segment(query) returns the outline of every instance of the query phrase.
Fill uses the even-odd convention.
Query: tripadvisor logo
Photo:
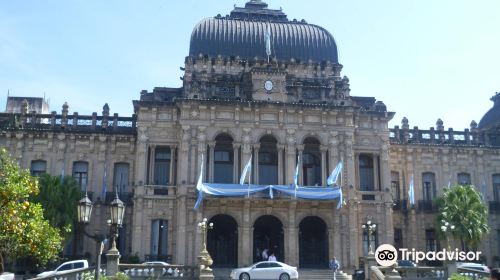
[[[425,260],[430,261],[479,261],[481,253],[481,251],[472,252],[474,251],[467,252],[456,249],[454,250],[449,250],[443,249],[439,251],[416,251],[414,248],[410,250],[406,248],[400,248],[399,251],[393,246],[389,244],[383,244],[378,247],[375,252],[375,259],[378,264],[385,267],[392,266],[397,263],[398,255],[400,260],[408,260],[418,263]]]

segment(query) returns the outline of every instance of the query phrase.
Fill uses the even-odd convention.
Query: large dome
[[[500,125],[500,92],[491,98],[491,99],[494,103],[493,107],[483,116],[479,123],[478,127],[484,129],[493,128],[499,125]]]
[[[220,55],[224,57],[238,56],[242,59],[252,59],[256,57],[263,58],[267,57],[266,52],[266,31],[270,30],[271,57],[283,61],[295,60],[321,62],[329,61],[333,63],[338,63],[337,47],[333,36],[325,29],[317,25],[309,24],[304,21],[289,21],[286,15],[280,10],[268,9],[265,2],[254,0],[246,3],[244,8],[236,7],[229,16],[223,17],[219,15],[213,18],[204,19],[196,25],[192,33],[190,45],[190,56],[207,55],[213,57]]]

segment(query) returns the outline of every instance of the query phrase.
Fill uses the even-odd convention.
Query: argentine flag
[[[252,170],[251,169],[252,163],[251,165],[252,159],[252,155],[250,155],[250,157],[248,161],[243,170],[242,175],[241,173],[239,184],[243,185],[244,183],[248,172]]]
[[[337,165],[333,171],[332,172],[327,179],[327,185],[331,185],[336,184],[337,181],[340,174],[341,174],[343,167],[343,160],[341,160]]]
[[[414,185],[413,174],[412,174],[409,185],[408,195],[410,204],[413,205],[415,204],[414,189]]]

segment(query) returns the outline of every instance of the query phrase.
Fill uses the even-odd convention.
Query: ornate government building
[[[434,228],[435,206],[432,202],[448,184],[472,184],[482,191],[489,207],[491,231],[480,247],[488,265],[500,266],[500,95],[493,96],[494,106],[478,123],[472,122],[464,132],[445,129],[441,120],[428,130],[410,126],[408,120],[403,118],[401,126],[389,128],[388,123],[394,116],[383,102],[371,97],[351,96],[348,77],[342,76],[335,39],[325,28],[304,21],[290,20],[282,10],[270,9],[263,1],[251,0],[242,7],[235,7],[229,15],[204,18],[192,30],[189,55],[185,59],[183,86],[179,88],[156,87],[151,91],[142,91],[133,103],[135,114],[129,117],[113,115],[106,103],[101,114],[83,115],[71,111],[65,102],[61,111],[43,114],[30,111],[28,101],[22,104],[21,113],[0,113],[0,145],[7,148],[23,167],[35,174],[43,173],[72,175],[94,202],[93,228],[106,230],[107,204],[113,199],[115,190],[127,205],[125,223],[120,231],[119,248],[123,258],[136,254],[140,259],[161,260],[181,264],[195,264],[201,244],[198,223],[206,216],[215,226],[208,234],[208,247],[216,267],[233,267],[253,263],[264,248],[274,252],[279,260],[298,267],[327,267],[329,258],[336,256],[347,271],[359,266],[368,250],[369,235],[375,244],[391,243],[395,246],[431,250],[441,247]],[[238,184],[243,169],[250,157],[253,161],[250,182],[257,185],[293,185],[296,165],[299,160],[299,185],[324,188],[328,175],[341,159],[344,163],[340,181],[345,203],[337,210],[338,200],[307,200],[276,192],[272,200],[266,192],[242,197],[206,196],[198,210],[193,210],[198,195],[196,185],[203,159],[204,183]],[[77,233],[66,249],[66,254],[94,255],[94,243]],[[408,184],[414,175],[416,204],[408,205]],[[377,231],[371,236],[361,227],[369,220],[377,225]]]

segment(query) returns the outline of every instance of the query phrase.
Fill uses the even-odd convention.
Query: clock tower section
[[[267,67],[256,67],[251,70],[252,92],[252,96],[253,100],[271,101],[278,102],[287,102],[286,82],[286,78],[287,72],[278,68],[269,66]]]

